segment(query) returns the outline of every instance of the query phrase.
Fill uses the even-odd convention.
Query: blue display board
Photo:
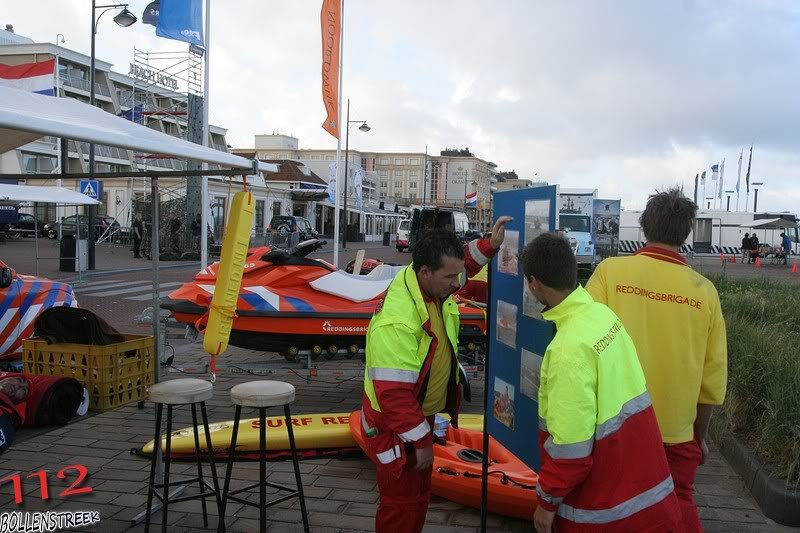
[[[493,209],[495,221],[501,216],[511,216],[514,220],[506,225],[505,240],[492,265],[489,293],[490,325],[489,351],[487,357],[486,427],[491,435],[535,471],[539,471],[540,463],[538,448],[538,390],[541,365],[545,350],[554,335],[553,324],[541,318],[541,307],[527,288],[524,278],[520,255],[526,244],[542,233],[556,231],[557,187],[551,186],[495,193]]]

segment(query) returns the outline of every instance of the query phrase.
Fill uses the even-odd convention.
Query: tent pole
[[[39,233],[38,226],[38,222],[36,214],[36,202],[33,203],[34,219],[34,233],[35,247],[36,269],[36,275],[38,278],[40,273],[39,264],[39,257],[38,234]]]
[[[159,311],[159,219],[160,212],[159,197],[159,186],[158,177],[151,178],[151,199],[152,203],[151,208],[152,219],[151,230],[151,258],[153,289],[153,326],[154,348],[154,382],[159,383],[161,358],[160,350]]]

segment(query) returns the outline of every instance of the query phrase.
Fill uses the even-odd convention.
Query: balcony
[[[61,79],[64,85],[82,90],[90,93],[90,81],[81,78],[69,76],[63,76]],[[110,98],[111,94],[107,85],[95,82],[95,93],[98,95],[102,95]]]

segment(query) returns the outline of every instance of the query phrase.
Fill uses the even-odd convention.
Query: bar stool
[[[162,532],[166,531],[168,519],[168,504],[195,499],[201,499],[204,525],[209,526],[205,499],[214,495],[219,510],[221,506],[219,486],[214,460],[205,401],[213,397],[213,388],[211,383],[200,379],[175,379],[155,384],[149,388],[150,400],[157,405],[155,428],[154,446],[152,458],[147,500],[147,512],[145,526],[146,533],[149,529],[153,494],[159,498],[163,504],[162,517]],[[170,460],[173,406],[191,404],[198,477],[189,479],[170,482]],[[203,477],[202,462],[199,439],[196,406],[199,402],[200,406],[213,482],[213,488]],[[159,458],[163,405],[167,405],[166,442],[164,457],[164,476],[163,483],[155,483],[156,465]],[[178,497],[173,499],[169,499],[169,486],[188,483],[199,482],[200,494]],[[156,491],[163,487],[163,496]],[[210,492],[204,492],[207,488]]]
[[[289,406],[295,400],[295,389],[293,385],[284,382],[263,380],[248,382],[234,386],[231,390],[231,400],[236,406],[228,462],[223,491],[218,531],[224,531],[224,515],[228,499],[260,509],[260,531],[266,531],[266,508],[295,497],[299,498],[301,509],[304,531],[308,533],[309,529],[307,514]],[[294,468],[296,483],[296,489],[266,481],[266,408],[283,406]],[[259,413],[259,455],[260,469],[259,482],[233,491],[229,491],[242,407],[250,407],[257,408]],[[258,504],[236,497],[236,494],[251,490],[260,486],[260,499]],[[290,493],[268,502],[266,500],[266,486]]]

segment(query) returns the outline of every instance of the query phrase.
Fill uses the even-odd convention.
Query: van
[[[469,225],[467,214],[462,211],[455,210],[451,208],[427,207],[421,208],[413,208],[408,243],[409,250],[413,250],[414,246],[421,234],[428,230],[441,228],[455,232],[460,239],[464,240],[468,239]]]
[[[410,229],[411,225],[411,219],[407,219],[401,221],[398,227],[396,235],[396,247],[398,252],[402,252],[410,247],[408,242]]]

